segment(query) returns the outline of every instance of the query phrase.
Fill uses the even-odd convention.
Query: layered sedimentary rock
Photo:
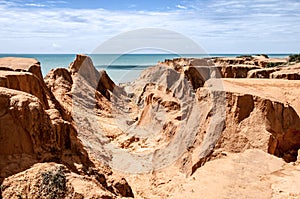
[[[245,56],[233,57],[220,57],[214,58],[214,63],[218,66],[237,65],[243,65],[256,66],[262,68],[264,68],[268,66],[268,64],[283,65],[287,63],[288,61],[288,59],[284,58],[269,58],[268,56],[264,55],[254,55],[256,56],[250,55],[243,55]]]
[[[246,78],[249,71],[257,69],[260,69],[260,67],[249,65],[230,65],[221,68],[222,77],[225,78]]]
[[[267,63],[287,63],[282,59],[271,59],[264,56],[233,58],[207,58],[203,59],[183,58],[167,60],[145,70],[138,79],[130,83],[116,85],[105,71],[97,71],[90,57],[78,54],[68,68],[53,69],[43,80],[38,73],[31,72],[26,65],[19,66],[5,65],[5,71],[0,71],[0,113],[1,135],[1,175],[5,178],[2,184],[2,194],[3,198],[18,197],[30,197],[43,198],[54,193],[61,198],[103,197],[108,198],[130,197],[145,198],[197,198],[201,197],[216,198],[260,196],[273,197],[298,197],[299,174],[300,124],[299,81],[295,80],[263,79],[259,78],[274,78],[277,72],[286,73],[282,67],[266,69]],[[298,72],[297,66],[284,67],[286,71]],[[30,65],[39,66],[34,60],[22,60]],[[288,187],[278,181],[284,180],[292,185]],[[223,189],[215,190],[216,184]],[[30,81],[32,86],[23,82]],[[25,70],[13,70],[19,67]],[[9,63],[17,63],[11,59]],[[50,161],[56,163],[44,163]],[[31,166],[29,170],[23,171]]]
[[[0,68],[1,70],[5,70],[21,72],[29,72],[37,76],[38,79],[43,79],[41,72],[39,60],[38,62],[36,59],[30,58],[21,58],[11,57],[7,57],[5,58],[0,58]]]
[[[270,74],[274,73],[275,72],[280,70],[280,68],[279,67],[275,67],[273,68],[269,68],[255,69],[248,72],[247,77],[250,78],[270,78]]]
[[[298,80],[300,79],[299,68],[300,70],[299,64],[293,64],[293,65],[278,67],[266,68],[254,70],[249,71],[248,74],[248,78],[266,78],[279,79],[294,80]]]
[[[274,72],[271,75],[270,73],[270,78],[279,79],[296,80],[300,80],[300,64],[296,64],[288,67],[285,67],[281,68],[281,70]]]
[[[219,80],[212,79],[208,81],[211,77],[215,77],[215,67],[209,68],[206,63],[200,62],[203,66],[191,66],[185,61],[183,67],[179,65],[177,59],[174,64],[169,60],[167,66],[172,67],[181,74],[186,74],[186,78],[195,90],[198,101],[193,108],[200,107],[198,114],[203,114],[199,121],[200,125],[185,126],[188,128],[196,128],[198,132],[192,145],[189,145],[187,152],[178,160],[169,178],[163,174],[166,170],[156,173],[151,176],[161,182],[152,181],[153,191],[149,194],[155,194],[156,197],[172,197],[166,193],[162,194],[163,190],[156,192],[154,187],[160,186],[166,188],[173,185],[171,181],[173,180],[174,170],[180,170],[185,173],[194,173],[205,163],[210,160],[224,157],[230,152],[240,153],[248,149],[255,148],[275,155],[282,158],[288,162],[297,160],[297,152],[299,148],[299,101],[293,96],[300,91],[298,90],[299,82],[291,81],[290,82],[265,80],[249,80],[241,79],[237,81],[223,79]],[[155,68],[143,73],[144,74],[155,74]],[[174,77],[173,71],[166,74],[173,74],[169,77]],[[191,76],[187,71],[193,71]],[[202,87],[203,82],[206,82],[203,89]],[[225,111],[221,111],[222,107],[225,107]],[[180,133],[179,131],[172,134]],[[166,80],[170,79],[166,76]],[[169,78],[173,80],[177,78]],[[257,87],[253,87],[257,83]],[[221,114],[225,112],[225,116]],[[157,173],[161,173],[160,177]],[[196,70],[200,68],[203,70]],[[160,80],[157,82],[164,82]]]
[[[271,74],[271,78],[277,79],[281,79],[296,80],[300,80],[300,73],[297,71],[277,71],[279,72],[275,72]]]
[[[208,58],[179,58],[171,60],[166,60],[157,64],[164,65],[172,68],[178,71],[182,71],[193,70],[193,68],[197,68],[198,71],[202,69],[201,74],[203,77],[193,79],[198,81],[202,80],[202,86],[203,84],[203,80],[207,79],[207,71],[212,70],[218,70],[218,72],[222,78],[275,78],[278,76],[278,79],[294,79],[298,77],[295,73],[297,73],[298,66],[297,65],[289,67],[285,65],[289,64],[288,59],[284,58],[269,58],[265,55],[249,56],[242,56],[235,58],[222,57]],[[290,74],[289,76],[280,76],[276,75],[274,77],[270,74],[281,70],[283,70],[282,73],[293,73],[294,75]]]
[[[84,155],[78,155],[82,152],[80,143],[76,138],[76,131],[68,117],[64,117],[63,108],[55,109],[57,102],[53,100],[53,96],[49,95],[42,79],[38,78],[42,76],[38,62],[34,62],[34,65],[30,65],[26,67],[27,62],[31,64],[31,59],[27,60],[23,59],[20,65],[14,63],[19,63],[19,58],[14,61],[10,58],[8,64],[6,60],[2,62],[0,66],[14,69],[21,68],[21,72],[4,70],[0,71],[1,83],[1,96],[2,100],[1,107],[2,111],[1,120],[1,144],[3,153],[1,156],[1,178],[13,173],[25,169],[33,163],[40,161],[45,161],[69,159],[72,165],[72,157],[75,162],[85,161]],[[30,72],[34,67],[33,73]],[[23,72],[28,69],[29,72]],[[14,158],[15,156],[20,158]]]
[[[41,102],[45,109],[49,108],[49,106],[46,95],[45,91],[42,89],[44,89],[40,79],[37,78],[37,76],[32,74],[33,73],[25,72],[5,71],[1,71],[0,76],[0,86],[3,87],[21,91],[31,94],[37,97]]]
[[[47,86],[42,78],[39,62],[33,59],[5,58],[0,59],[0,113],[0,172],[1,182],[5,180],[1,186],[1,196],[4,198],[19,197],[48,198],[52,196],[66,198],[71,197],[103,197],[114,198],[124,196],[133,196],[129,185],[126,180],[117,175],[113,175],[110,168],[91,160],[88,155],[81,140],[77,138],[78,133],[71,114],[68,110],[65,96],[71,89],[73,80],[70,72],[63,69],[54,70],[48,79]],[[82,193],[79,191],[83,189],[90,184],[92,193],[86,191]],[[67,178],[69,171],[76,172],[75,177]],[[57,165],[54,163],[47,164],[42,162],[53,162],[65,164],[65,166]],[[22,183],[25,179],[28,183]],[[32,169],[26,170],[32,166]]]

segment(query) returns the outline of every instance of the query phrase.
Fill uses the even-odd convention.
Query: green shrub
[[[255,56],[262,56],[266,58],[268,58],[270,57],[266,54],[258,54]]]
[[[252,58],[252,55],[240,55],[235,58]]]
[[[289,62],[297,62],[295,63],[300,62],[300,54],[292,54],[294,55],[290,55],[289,58]]]
[[[40,190],[39,190],[42,197],[42,198],[55,199],[60,198],[64,198],[67,187],[66,186],[66,177],[63,170],[65,168],[61,167],[57,167],[56,170],[47,171],[42,173],[41,176],[42,176],[42,180],[40,188]]]
[[[266,66],[267,68],[276,67],[281,65],[284,63],[278,62],[269,62]]]

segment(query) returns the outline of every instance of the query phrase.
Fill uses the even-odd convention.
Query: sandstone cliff
[[[51,81],[57,81],[51,85],[60,85],[52,88],[49,82],[47,87],[42,77],[39,62],[33,59],[17,58],[4,58],[0,60],[0,113],[0,139],[0,172],[1,182],[5,180],[1,186],[1,197],[6,198],[19,197],[30,198],[77,197],[100,197],[115,198],[125,196],[132,196],[131,188],[126,181],[117,175],[112,174],[110,168],[91,160],[81,141],[78,138],[78,131],[66,104],[67,98],[63,98],[72,86],[72,78],[69,72],[62,69],[57,69],[51,77]],[[86,190],[82,191],[89,183],[93,191],[91,193]],[[67,178],[69,172],[72,177]],[[53,162],[57,163],[46,163],[44,162]],[[64,164],[63,166],[55,164]],[[71,183],[70,187],[67,183]],[[25,181],[29,183],[22,183]]]
[[[135,82],[116,85],[105,71],[96,71],[90,56],[78,55],[68,68],[53,69],[42,80],[39,63],[35,60],[7,58],[0,61],[0,114],[1,134],[0,145],[1,157],[2,197],[7,198],[15,197],[46,198],[54,195],[64,198],[115,198],[126,197],[149,198],[262,198],[296,198],[300,196],[299,185],[300,114],[299,91],[300,84],[295,75],[299,72],[298,64],[286,67],[264,68],[270,63],[286,64],[286,59],[272,59],[262,56],[204,59],[182,58],[167,60],[145,70]]]

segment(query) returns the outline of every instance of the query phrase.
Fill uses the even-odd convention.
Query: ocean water
[[[141,71],[148,67],[156,64],[157,62],[180,57],[200,58],[207,57],[236,57],[242,54],[187,54],[183,55],[169,54],[127,54],[123,55],[111,54],[92,54],[91,57],[95,66],[99,70],[106,70],[108,74],[115,82],[120,83],[134,80],[140,75]],[[44,76],[52,69],[62,67],[68,67],[71,62],[75,59],[76,55],[74,54],[0,54],[0,58],[3,57],[20,57],[35,58],[41,62],[41,66],[43,75]],[[286,57],[290,54],[268,54],[269,57]]]

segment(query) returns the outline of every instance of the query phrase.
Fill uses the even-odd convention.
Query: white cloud
[[[176,7],[180,9],[187,9],[187,7],[182,5],[177,5]]]
[[[46,7],[46,5],[42,4],[30,3],[26,3],[25,6],[36,7]]]
[[[179,5],[187,9],[168,10],[163,12],[139,11],[112,11],[101,9],[91,9],[45,8],[41,7],[23,8],[15,4],[11,1],[0,1],[0,22],[1,26],[0,33],[0,52],[57,52],[57,48],[54,44],[59,44],[63,50],[62,52],[90,52],[100,44],[109,38],[123,32],[139,28],[164,28],[181,33],[193,39],[204,47],[210,52],[241,52],[261,50],[263,52],[276,52],[299,51],[300,37],[300,2],[289,0],[285,1],[273,0],[246,0],[242,2],[235,0],[218,0],[214,1],[209,1],[205,4],[201,1],[195,1]]]

